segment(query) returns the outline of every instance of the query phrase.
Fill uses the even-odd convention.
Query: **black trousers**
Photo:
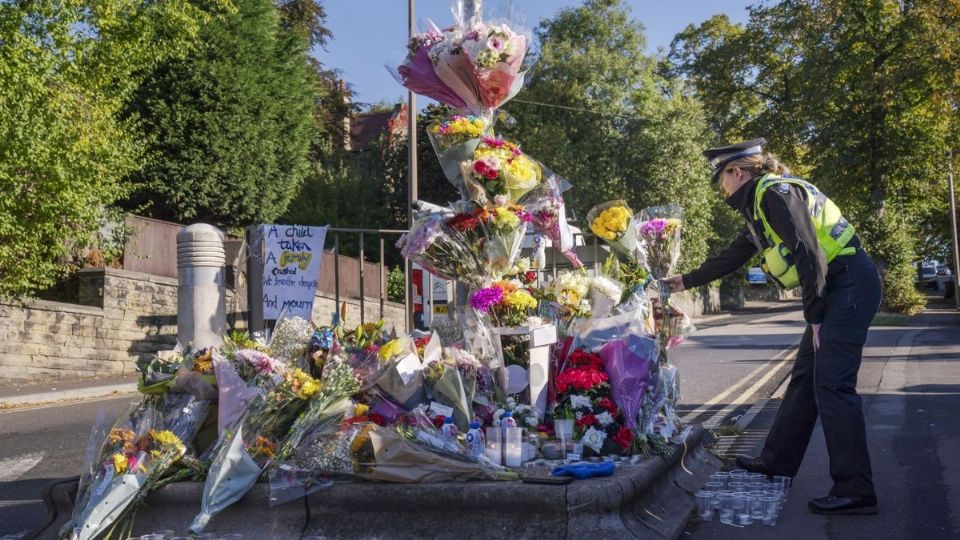
[[[875,496],[867,444],[861,398],[856,391],[857,379],[868,328],[879,307],[882,293],[880,279],[873,261],[859,248],[856,254],[839,257],[831,262],[826,282],[825,311],[819,334],[820,349],[814,351],[812,339],[812,328],[808,326],[803,336],[785,395],[760,457],[776,473],[791,477],[797,474],[819,414],[829,455],[830,471],[834,484],[829,494],[837,496]]]

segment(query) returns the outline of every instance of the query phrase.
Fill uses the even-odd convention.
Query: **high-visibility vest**
[[[766,190],[778,184],[791,184],[806,190],[808,208],[815,230],[819,246],[823,252],[827,264],[839,255],[849,255],[855,253],[856,247],[846,245],[855,235],[854,227],[843,217],[839,208],[812,184],[799,178],[766,174],[758,181],[754,204],[754,214],[761,222],[766,242],[761,267],[766,274],[785,289],[793,289],[800,284],[795,261],[791,252],[770,225],[761,207],[761,201]],[[750,225],[751,234],[757,235]]]

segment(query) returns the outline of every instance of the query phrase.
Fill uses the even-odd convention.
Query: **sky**
[[[340,70],[342,78],[354,88],[356,102],[368,104],[384,101],[394,102],[406,99],[406,92],[385,69],[384,64],[397,65],[403,60],[408,33],[408,0],[329,0],[323,3],[327,14],[327,25],[334,35],[325,49],[317,49],[314,54],[327,68]],[[648,54],[654,54],[660,49],[667,49],[672,38],[689,24],[697,24],[718,13],[726,13],[733,22],[747,22],[747,7],[758,0],[626,0],[634,19],[644,25]],[[486,17],[508,14],[511,3],[517,21],[532,30],[541,19],[551,17],[560,9],[582,4],[582,0],[485,0],[484,5]],[[451,6],[454,0],[415,0],[416,20],[429,18],[441,27],[452,24]]]

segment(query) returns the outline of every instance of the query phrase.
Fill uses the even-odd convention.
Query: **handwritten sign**
[[[313,227],[293,225],[261,225],[264,250],[263,296],[263,319],[274,320],[282,316],[296,316],[310,320],[318,283],[321,260],[327,227]]]

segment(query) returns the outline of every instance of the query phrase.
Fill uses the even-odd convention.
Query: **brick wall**
[[[0,303],[0,379],[25,380],[52,380],[134,373],[138,359],[149,359],[159,351],[172,349],[176,346],[177,279],[115,269],[95,269],[80,271],[75,278],[78,304],[29,299],[21,305]],[[232,329],[246,329],[246,320],[231,289],[226,290],[227,322]],[[314,306],[314,319],[319,324],[328,324],[336,310],[334,299],[319,294]],[[403,306],[387,302],[385,308],[386,328],[403,329]],[[374,322],[379,318],[379,300],[368,298],[365,302],[365,321]],[[349,304],[347,324],[359,323],[359,300],[341,299]]]

